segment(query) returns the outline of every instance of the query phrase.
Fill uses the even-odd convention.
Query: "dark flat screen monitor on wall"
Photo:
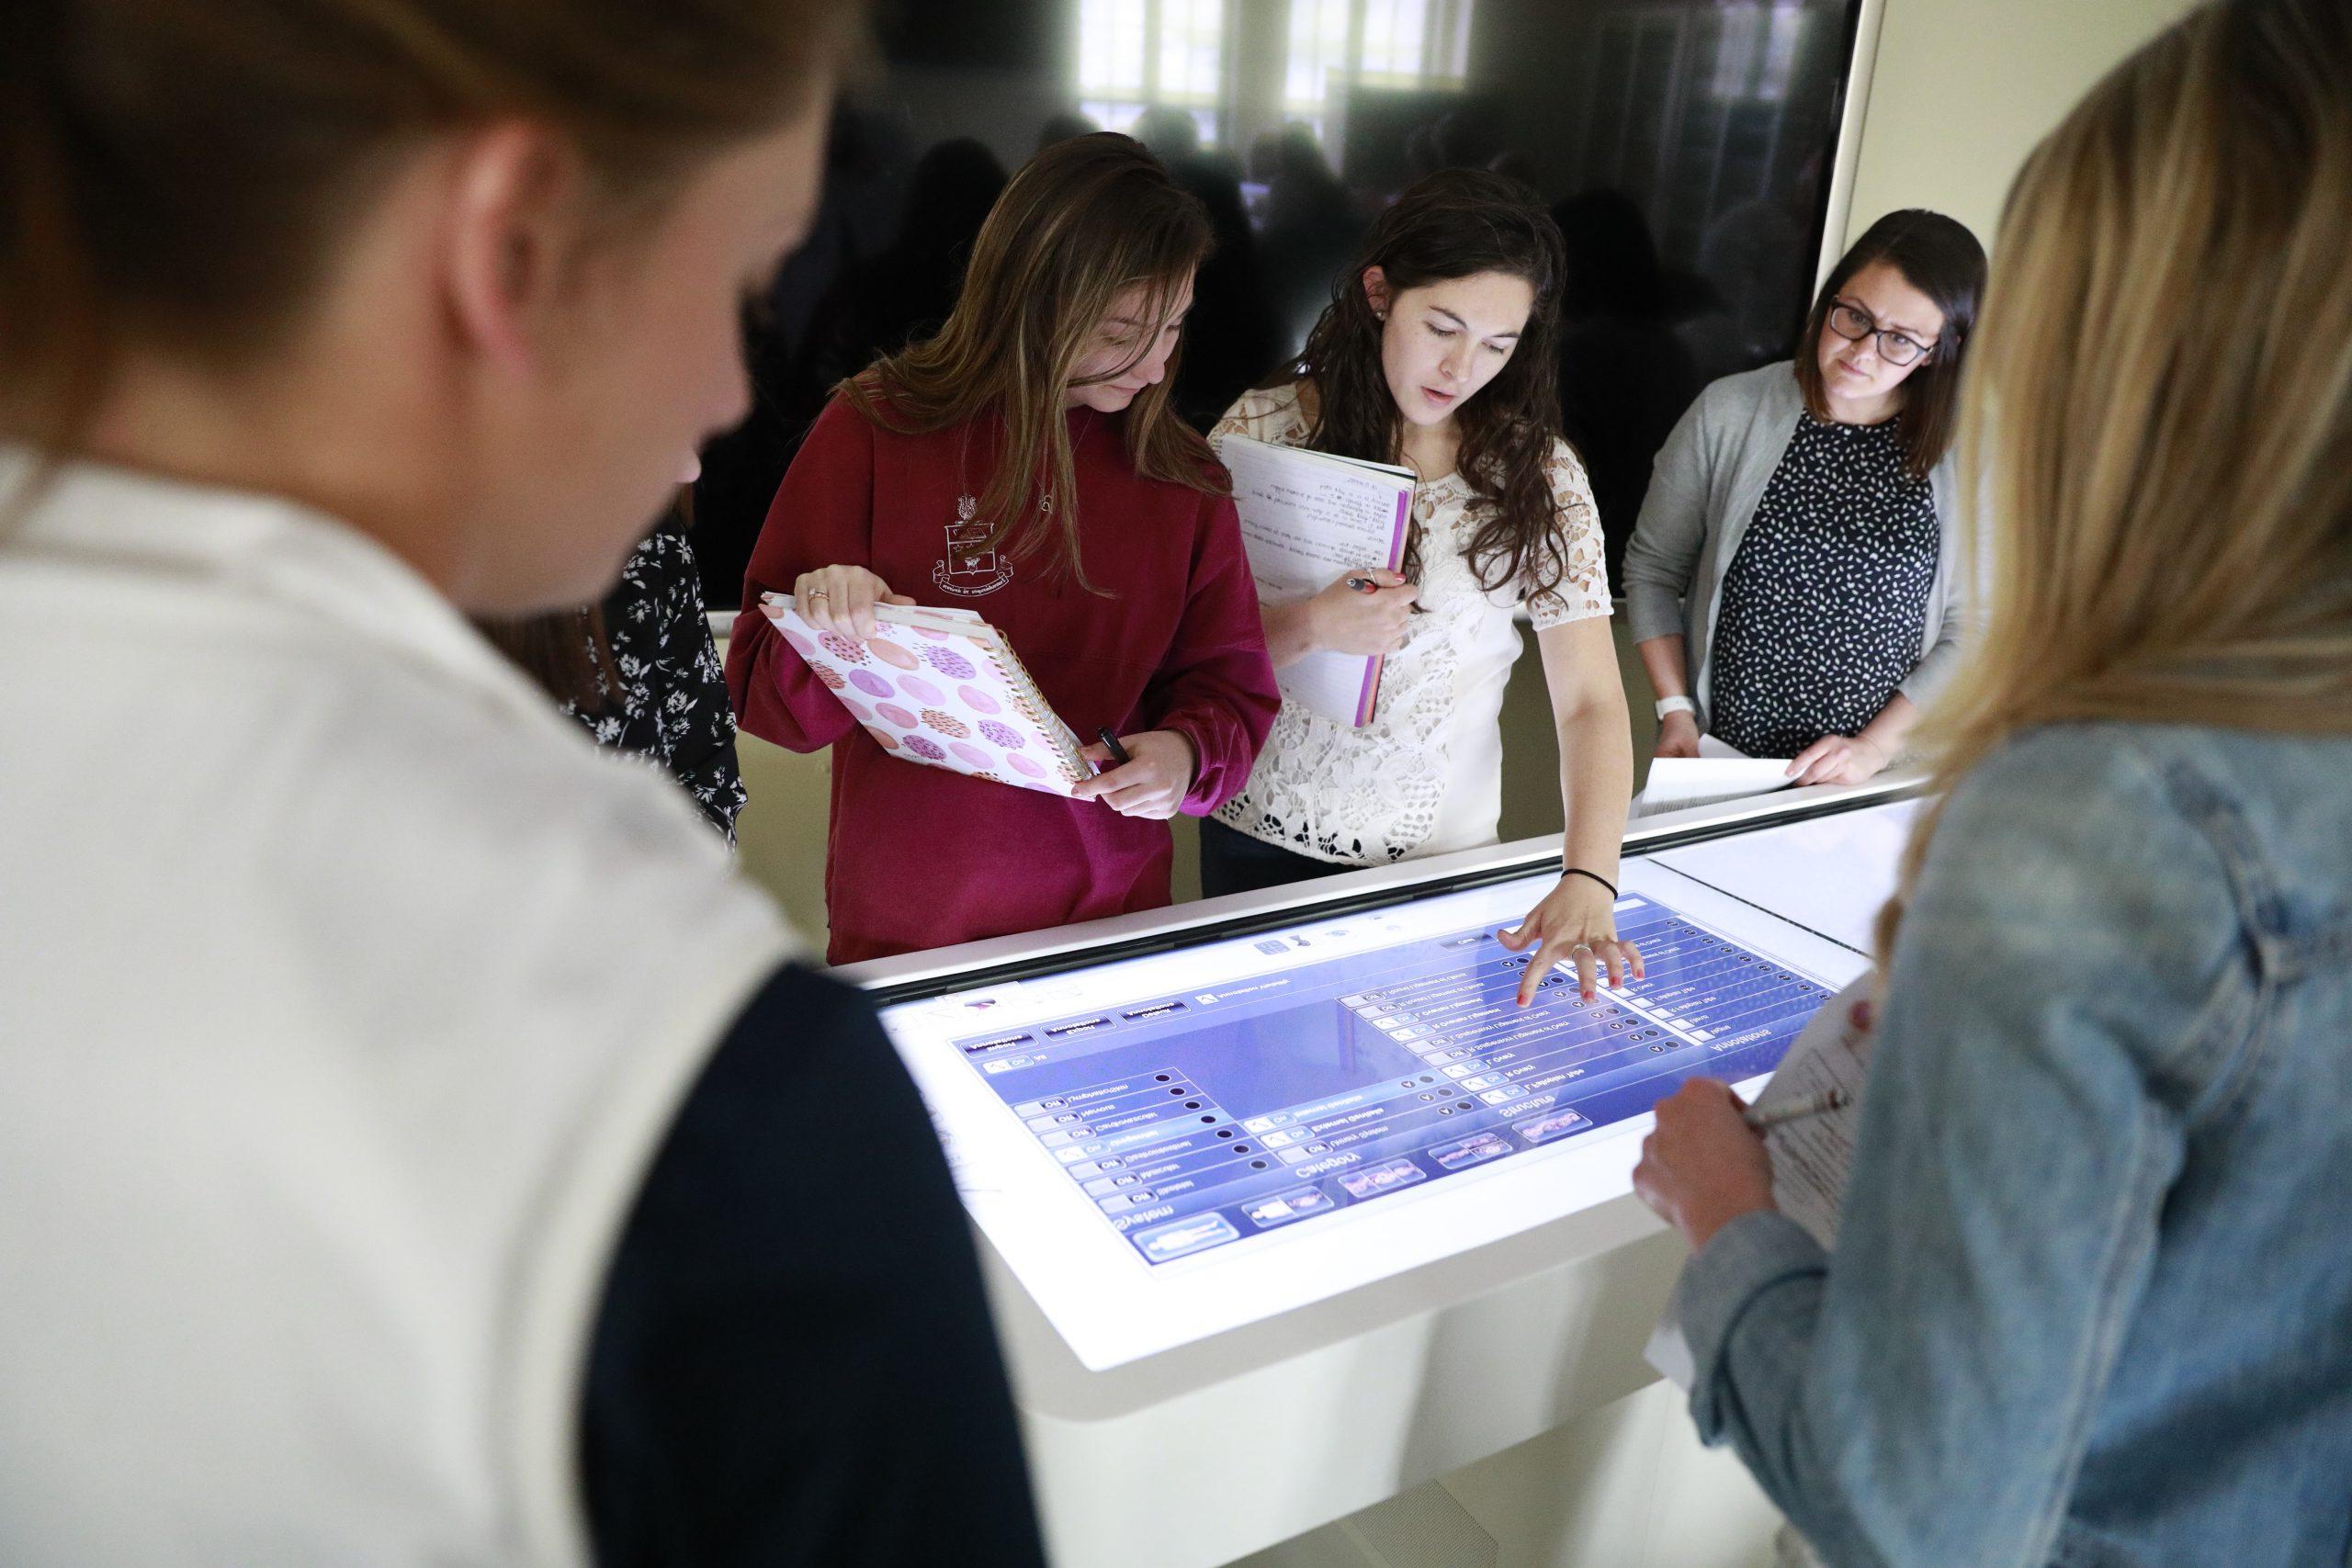
[[[745,561],[786,465],[834,381],[936,326],[953,302],[964,254],[1002,181],[1046,141],[1092,128],[1141,138],[1207,203],[1220,237],[1186,333],[1177,400],[1203,429],[1243,389],[1295,354],[1378,211],[1411,181],[1442,166],[1485,166],[1521,177],[1552,205],[1569,248],[1559,375],[1566,432],[1587,461],[1614,563],[1638,512],[1656,447],[1708,380],[1788,356],[1810,298],[1860,0],[887,0],[875,20],[879,62],[836,112],[825,197],[810,238],[747,327],[757,407],[743,427],[711,446],[696,499],[696,541],[712,604],[736,604]]]

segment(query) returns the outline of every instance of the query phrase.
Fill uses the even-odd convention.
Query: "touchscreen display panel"
[[[1437,883],[1368,909],[1309,902],[1267,930],[1208,929],[1159,952],[1075,960],[1051,971],[946,982],[883,1005],[884,1024],[932,1110],[967,1208],[1002,1261],[1082,1366],[1099,1371],[1172,1349],[1565,1220],[1557,1247],[1607,1247],[1656,1232],[1655,1221],[1631,1207],[1629,1177],[1654,1103],[1693,1074],[1721,1077],[1753,1094],[1823,999],[1865,969],[1865,953],[1822,929],[1842,904],[1784,918],[1776,888],[1799,866],[1815,904],[1842,892],[1861,921],[1894,881],[1893,852],[1847,825],[1816,847],[1800,831],[1764,829],[1770,875],[1751,878],[1737,839],[1724,840],[1712,863],[1679,869],[1663,853],[1624,863],[1617,922],[1645,952],[1646,977],[1585,1005],[1563,973],[1524,1010],[1511,1005],[1522,963],[1496,939],[1554,885],[1549,871],[1466,887]]]
[[[1555,970],[1525,1010],[1514,1002],[1530,955],[1509,952],[1485,922],[1328,957],[1305,933],[1268,934],[1257,945],[1289,961],[1278,983],[1157,991],[956,1038],[956,1049],[1080,1195],[1147,1265],[1158,1266],[1281,1228],[1317,1224],[1340,1213],[1637,1116],[1692,1073],[1742,1081],[1769,1072],[1828,993],[1824,983],[1649,897],[1632,895],[1616,907],[1620,933],[1640,944],[1645,976],[1583,1001],[1569,973]]]

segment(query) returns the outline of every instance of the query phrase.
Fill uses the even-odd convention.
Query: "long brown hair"
[[[991,413],[1003,422],[991,477],[976,506],[992,546],[1006,545],[1017,558],[1052,547],[1054,565],[1090,590],[1080,552],[1080,517],[1063,400],[1077,362],[1119,293],[1138,285],[1148,292],[1147,320],[1159,321],[1212,244],[1207,214],[1139,143],[1122,134],[1104,132],[1073,138],[1039,152],[1008,184],[976,238],[956,305],[938,333],[842,383],[835,390],[876,424],[902,433],[933,433]],[[1171,359],[1166,377],[1134,399],[1123,416],[1125,446],[1137,475],[1209,491],[1218,490],[1217,468],[1207,445],[1170,407],[1177,362]],[[1114,381],[1150,353],[1153,334],[1147,333],[1134,359],[1092,381]]]
[[[266,353],[311,301],[337,239],[425,136],[511,115],[551,125],[574,141],[605,209],[616,220],[653,211],[707,157],[793,120],[855,43],[863,8],[855,0],[44,0],[11,7],[0,62],[0,424],[53,458],[77,450],[125,350],[134,344],[218,366]]]
[[[590,715],[602,711],[621,691],[622,682],[611,649],[609,633],[601,604],[514,619],[476,619],[477,630],[556,702]]]
[[[1910,477],[1924,480],[1951,446],[1958,419],[1962,371],[1985,281],[1987,262],[1981,243],[1966,227],[1951,218],[1926,209],[1905,209],[1883,216],[1850,247],[1826,279],[1808,315],[1794,359],[1794,373],[1807,408],[1816,420],[1828,420],[1829,412],[1819,361],[1819,346],[1831,310],[1854,276],[1874,263],[1885,262],[1936,305],[1945,320],[1934,347],[1902,383],[1895,434]]]
[[[1297,361],[1262,384],[1271,389],[1297,378],[1311,382],[1315,395],[1306,446],[1317,450],[1386,463],[1398,459],[1404,421],[1383,371],[1381,320],[1374,313],[1363,280],[1367,268],[1380,266],[1392,292],[1490,272],[1523,278],[1535,293],[1530,314],[1509,361],[1455,415],[1460,436],[1457,469],[1481,507],[1464,557],[1483,588],[1491,592],[1516,581],[1530,594],[1555,589],[1566,569],[1558,546],[1562,527],[1546,468],[1560,430],[1556,384],[1558,298],[1566,269],[1562,237],[1535,192],[1514,179],[1484,171],[1452,168],[1430,175],[1407,189],[1377,221],[1361,254],[1339,279]],[[1405,572],[1418,581],[1420,575],[1419,523],[1409,536]]]
[[[2352,734],[2352,17],[2339,0],[2233,0],[2195,12],[2112,73],[2031,155],[2010,197],[1965,400],[1962,476],[1982,480],[1994,544],[1990,617],[1982,642],[1926,725],[1944,793],[2007,739],[2036,725],[2104,719],[2336,735]],[[1911,886],[1936,827],[1929,813],[1906,854],[1904,886]],[[1881,918],[1881,953],[1891,952],[1900,903]]]

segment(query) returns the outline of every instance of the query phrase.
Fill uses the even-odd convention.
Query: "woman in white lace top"
[[[1513,613],[1524,603],[1535,626],[1558,735],[1566,824],[1563,877],[1505,942],[1517,950],[1542,942],[1521,999],[1555,962],[1575,964],[1584,991],[1638,969],[1638,953],[1615,941],[1613,886],[1632,776],[1630,731],[1612,645],[1601,533],[1583,467],[1558,432],[1554,360],[1562,241],[1532,191],[1495,175],[1454,169],[1417,183],[1382,218],[1308,339],[1295,374],[1243,394],[1214,432],[1410,466],[1419,477],[1403,574],[1367,563],[1310,597],[1263,605],[1268,647],[1278,670],[1317,650],[1385,655],[1373,722],[1355,729],[1286,701],[1245,791],[1203,824],[1203,881],[1210,896],[1495,842],[1499,808],[1500,708],[1510,670],[1521,649]]]

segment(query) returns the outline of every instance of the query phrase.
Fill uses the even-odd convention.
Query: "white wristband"
[[[1657,718],[1661,723],[1670,715],[1676,713],[1696,713],[1696,704],[1689,695],[1673,695],[1657,700],[1655,705]]]

